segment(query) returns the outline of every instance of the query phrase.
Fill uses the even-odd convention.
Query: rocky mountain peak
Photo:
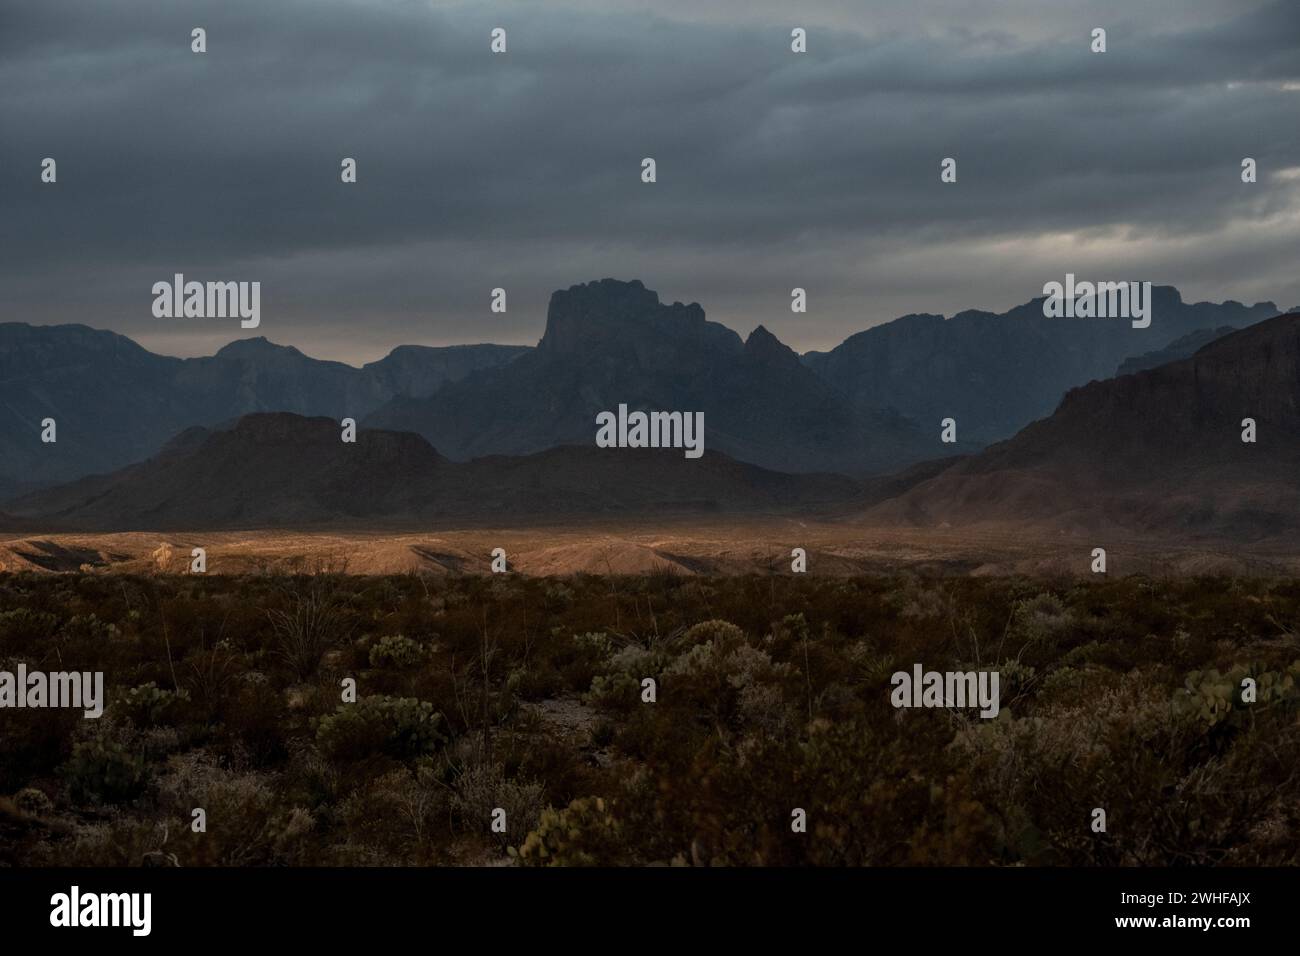
[[[555,292],[550,301],[545,332],[538,349],[545,355],[580,355],[636,348],[637,343],[651,348],[656,343],[673,343],[687,347],[722,347],[739,352],[740,341],[734,332],[720,325],[706,321],[704,311],[697,303],[666,305],[639,280],[623,281],[606,278]]]
[[[744,346],[745,358],[752,363],[773,369],[799,369],[803,367],[798,355],[763,326],[759,325],[751,333]]]

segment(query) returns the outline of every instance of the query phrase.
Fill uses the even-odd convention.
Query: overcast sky
[[[1300,2],[1251,0],[589,0],[447,3],[418,0],[45,0],[0,5],[0,321],[77,322],[122,332],[163,354],[207,354],[236,337],[261,334],[316,356],[363,363],[402,343],[537,342],[551,290],[601,277],[640,278],[667,301],[699,301],[709,317],[746,334],[761,322],[799,351],[831,347],[849,334],[905,313],[1010,308],[1063,276],[1176,284],[1188,298],[1300,305]],[[233,319],[154,319],[150,286],[179,272],[193,279],[261,281],[262,327],[244,332]],[[808,288],[809,313],[790,313],[791,287]],[[340,183],[341,158],[358,159],[358,183]],[[508,313],[489,311],[490,289],[507,288]],[[508,53],[489,52],[491,28],[507,29]],[[808,29],[808,53],[790,52],[791,28]],[[1089,52],[1092,28],[1108,30],[1108,53]],[[957,158],[958,183],[940,183],[940,161]],[[1241,158],[1258,160],[1259,182],[1241,183]],[[42,158],[57,159],[58,183],[40,183]],[[191,53],[190,30],[207,29],[208,53]],[[641,183],[642,158],[656,158],[658,183]]]

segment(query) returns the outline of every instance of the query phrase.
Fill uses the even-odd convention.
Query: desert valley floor
[[[83,534],[27,532],[0,535],[0,571],[185,573],[192,548],[205,548],[208,574],[239,574],[261,571],[326,571],[359,574],[430,573],[489,573],[493,548],[504,548],[510,571],[535,576],[634,574],[657,572],[720,575],[791,572],[792,549],[805,549],[808,575],[846,575],[907,570],[937,574],[1017,574],[1091,576],[1093,548],[1104,547],[1110,575],[1190,576],[1203,574],[1300,575],[1300,550],[1283,540],[1242,544],[1208,539],[1201,541],[1011,530],[885,528],[772,517],[706,522],[695,519],[650,523],[568,522],[563,525],[395,531],[304,531],[138,532]]]

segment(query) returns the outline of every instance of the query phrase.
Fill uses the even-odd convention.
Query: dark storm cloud
[[[761,320],[798,347],[819,347],[900,312],[1004,307],[1026,299],[1068,267],[1171,282],[1200,297],[1275,297],[1283,307],[1300,303],[1289,255],[1299,232],[1295,168],[1300,167],[1300,4],[1189,3],[1187,21],[1117,13],[1115,3],[1072,4],[1073,20],[1035,18],[1031,9],[975,27],[951,11],[1007,9],[1004,4],[918,3],[909,19],[896,4],[881,4],[882,31],[841,3],[799,13],[812,29],[808,55],[789,53],[789,24],[761,5],[714,3],[701,23],[681,4],[613,3],[610,12],[543,3],[451,6],[330,0],[85,3],[9,8],[0,22],[0,188],[4,195],[2,317],[113,327],[164,351],[202,352],[240,333],[237,327],[159,322],[149,314],[149,285],[180,270],[195,278],[259,279],[264,285],[263,334],[313,353],[364,360],[404,341],[535,341],[550,289],[601,276],[640,277],[669,299],[694,299],[743,333]],[[809,286],[813,312],[793,318],[785,305],[791,285]],[[1243,155],[1260,161],[1261,183],[1243,187],[1237,174]],[[492,57],[487,36],[495,25],[509,29],[510,53]],[[1088,52],[1090,27],[1109,27],[1109,53]],[[491,287],[510,290],[510,313],[487,312]],[[359,184],[339,184],[341,157],[358,158]],[[958,158],[958,185],[939,184],[939,160]],[[37,182],[42,157],[59,160],[58,185]],[[208,54],[189,52],[191,27],[208,29]],[[639,183],[643,156],[658,160],[658,184]]]

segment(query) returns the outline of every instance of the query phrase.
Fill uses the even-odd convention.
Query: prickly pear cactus
[[[1258,664],[1237,665],[1225,673],[1215,669],[1191,672],[1186,676],[1182,693],[1175,698],[1176,705],[1181,712],[1189,714],[1209,728],[1242,714],[1252,707],[1293,707],[1300,703],[1300,660],[1283,671],[1266,671]],[[1246,700],[1247,677],[1254,681],[1254,701]]]

